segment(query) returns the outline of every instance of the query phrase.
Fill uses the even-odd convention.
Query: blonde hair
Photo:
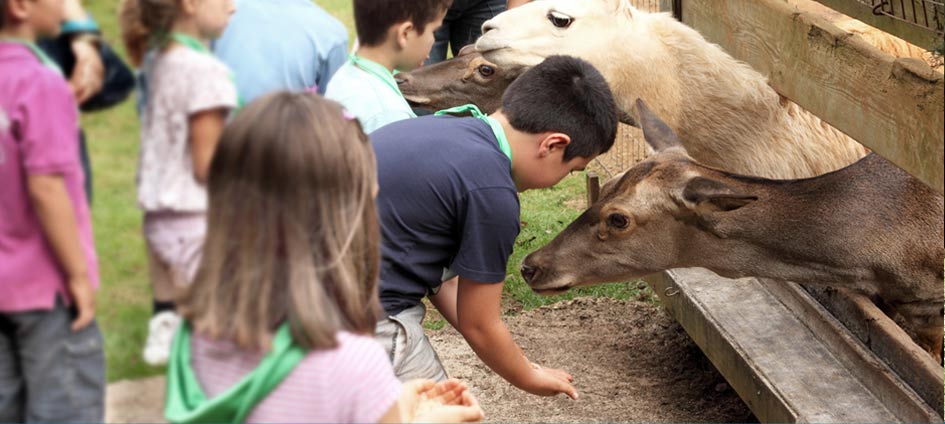
[[[119,6],[119,22],[122,39],[129,57],[135,66],[140,66],[145,53],[158,36],[168,33],[179,15],[181,6],[180,0],[122,0]]]
[[[342,107],[315,94],[292,94],[285,92],[268,95],[250,104],[225,128],[210,167],[208,186],[209,195],[208,228],[202,259],[195,280],[178,302],[182,316],[191,322],[195,331],[215,339],[229,340],[246,349],[267,349],[276,326],[288,320],[295,342],[306,349],[335,347],[335,334],[340,330],[372,335],[380,309],[377,285],[379,262],[379,230],[374,200],[376,169],[372,147],[357,121],[344,117]]]

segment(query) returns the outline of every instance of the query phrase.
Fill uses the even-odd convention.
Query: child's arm
[[[80,244],[78,227],[73,206],[64,184],[63,178],[59,175],[29,175],[28,180],[28,189],[32,205],[37,214],[45,235],[68,279],[68,287],[79,313],[72,323],[72,330],[76,331],[86,326],[94,319],[95,311],[94,293],[88,277],[87,262]]]
[[[533,394],[548,396],[564,393],[574,399],[578,397],[576,389],[569,383],[572,379],[570,375],[560,370],[540,367],[529,362],[520,348],[515,342],[501,318],[500,306],[503,284],[499,283],[490,284],[473,281],[459,277],[456,302],[457,312],[458,330],[485,364],[502,377],[517,387]]]
[[[197,181],[205,185],[215,149],[224,128],[226,109],[219,108],[197,112],[189,116],[189,134],[194,176]]]
[[[456,310],[458,283],[458,277],[454,277],[449,280],[442,283],[437,293],[428,297],[437,310],[453,328],[460,328],[456,317]]]

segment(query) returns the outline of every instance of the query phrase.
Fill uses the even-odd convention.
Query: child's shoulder
[[[161,67],[172,69],[182,73],[194,73],[199,76],[202,73],[228,73],[228,67],[219,59],[211,54],[196,51],[192,49],[183,47],[176,47],[158,55],[158,61]]]

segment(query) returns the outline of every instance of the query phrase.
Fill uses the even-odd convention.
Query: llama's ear
[[[682,145],[675,133],[668,127],[669,126],[653,113],[642,99],[637,99],[636,104],[636,110],[638,118],[638,124],[643,131],[646,142],[652,147],[655,152],[659,152],[671,148],[677,147],[682,148]]]

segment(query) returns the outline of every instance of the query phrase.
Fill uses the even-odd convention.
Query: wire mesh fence
[[[860,3],[871,6],[875,15],[884,15],[911,25],[926,29],[940,36],[945,34],[945,3],[941,0],[856,0]]]
[[[631,126],[620,124],[614,145],[608,153],[600,156],[589,166],[590,170],[595,172],[604,180],[614,176],[626,170],[647,157],[647,149],[640,130]],[[659,12],[660,6],[660,0],[631,0],[631,5],[640,10],[650,12]]]

